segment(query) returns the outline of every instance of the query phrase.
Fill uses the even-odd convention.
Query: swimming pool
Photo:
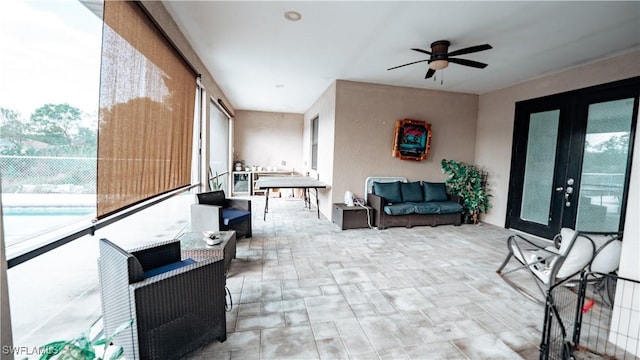
[[[97,212],[95,207],[77,206],[10,206],[8,207],[3,207],[3,214],[5,217],[12,216],[64,216],[87,215]]]
[[[24,242],[39,236],[59,230],[75,224],[79,226],[89,226],[95,217],[96,211],[96,207],[78,206],[10,206],[8,207],[3,207],[3,225],[5,246],[9,246]]]

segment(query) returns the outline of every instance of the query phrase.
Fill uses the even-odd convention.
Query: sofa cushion
[[[441,214],[445,214],[460,213],[464,210],[463,209],[462,205],[452,201],[444,201],[440,202],[433,202],[431,203],[438,207],[438,213]]]
[[[187,259],[177,262],[172,263],[155,268],[144,272],[144,278],[146,279],[151,277],[157,275],[177,269],[188,265],[196,263],[196,261],[188,257]]]
[[[440,209],[436,203],[432,202],[421,202],[415,204],[415,212],[419,214],[435,214],[439,213]]]
[[[251,213],[247,211],[235,209],[227,208],[222,208],[222,214],[223,222],[226,226],[239,223],[251,217]]]
[[[382,197],[389,203],[397,203],[402,202],[402,197],[400,185],[399,180],[394,182],[385,183],[377,182],[373,182],[373,186],[374,194],[378,195]]]
[[[400,183],[401,193],[403,202],[423,202],[423,197],[422,188],[419,182],[409,182],[405,183]]]
[[[423,186],[424,188],[424,201],[446,201],[448,200],[445,183],[436,183],[424,182]]]
[[[388,205],[384,206],[384,212],[388,215],[406,215],[415,213],[416,207],[415,209],[415,204],[409,203],[396,203],[398,204]]]

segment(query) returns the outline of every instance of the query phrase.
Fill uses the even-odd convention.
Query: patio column
[[[4,233],[2,223],[2,200],[0,195],[0,295],[0,322],[1,326],[0,331],[1,336],[0,341],[2,348],[0,348],[0,358],[9,360],[13,360],[13,352],[9,350],[12,349],[12,330],[10,312],[7,276],[7,264],[5,252]]]

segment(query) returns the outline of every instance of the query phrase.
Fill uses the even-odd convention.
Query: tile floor
[[[491,225],[474,225],[403,228],[341,230],[327,218],[318,219],[315,212],[304,208],[300,200],[272,199],[266,221],[262,219],[264,200],[254,197],[253,238],[238,241],[237,258],[232,263],[227,283],[233,298],[233,308],[227,315],[228,336],[226,342],[209,344],[191,354],[189,359],[537,359],[543,321],[543,306],[530,301],[509,287],[495,272],[506,253],[505,240],[511,231]]]

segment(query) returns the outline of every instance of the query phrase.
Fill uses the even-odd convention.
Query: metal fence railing
[[[0,175],[3,193],[34,193],[38,194],[47,193],[78,194],[96,194],[97,158],[67,157],[14,156],[0,155]]]
[[[623,278],[612,274],[584,273],[579,280],[567,280],[553,286],[547,293],[542,339],[540,346],[540,359],[640,359],[640,320],[640,308],[640,281]],[[615,303],[614,299],[620,303]]]

